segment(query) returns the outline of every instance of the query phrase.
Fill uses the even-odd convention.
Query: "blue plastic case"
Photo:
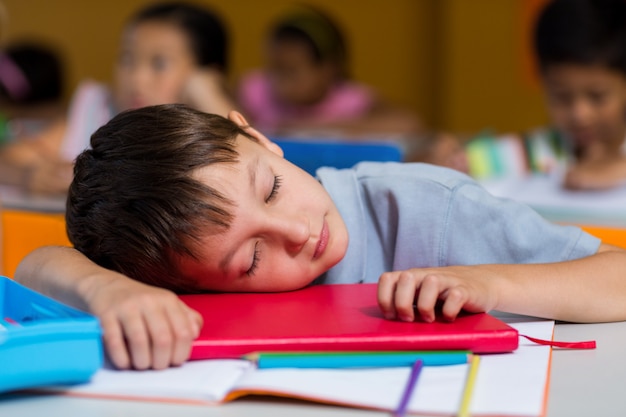
[[[103,365],[103,351],[101,339],[101,329],[97,318],[49,298],[25,287],[5,277],[0,277],[0,370],[0,392],[52,384],[68,384],[86,382]]]

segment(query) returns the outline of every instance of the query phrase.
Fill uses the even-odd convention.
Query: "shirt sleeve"
[[[598,251],[600,240],[584,232],[578,227],[553,224],[542,217],[530,207],[512,200],[499,198],[491,195],[479,185],[473,182],[467,182],[453,190],[448,210],[445,214],[445,225],[440,256],[441,265],[464,265],[494,263],[508,264],[513,263],[541,263],[565,261],[592,255]]]

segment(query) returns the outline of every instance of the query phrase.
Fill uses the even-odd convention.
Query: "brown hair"
[[[74,178],[69,190],[66,215],[68,237],[75,248],[101,266],[118,271],[140,281],[181,292],[192,292],[196,290],[193,282],[185,282],[177,271],[178,260],[182,255],[197,259],[194,250],[201,238],[197,231],[211,225],[218,232],[228,229],[231,219],[228,209],[231,202],[214,189],[194,179],[193,174],[197,169],[211,164],[236,162],[238,157],[235,147],[235,140],[238,135],[251,137],[231,121],[220,116],[203,113],[179,104],[167,104],[122,112],[96,131],[91,138],[91,148],[82,152],[77,158],[74,169]]]

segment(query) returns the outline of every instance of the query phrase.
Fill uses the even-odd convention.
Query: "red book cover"
[[[426,350],[469,350],[475,353],[497,353],[514,351],[518,346],[518,332],[500,320],[488,314],[463,314],[452,322],[441,320],[430,323],[416,321],[411,323],[387,320],[382,315],[377,303],[377,284],[344,284],[311,286],[298,291],[277,293],[241,293],[186,295],[180,296],[184,302],[203,316],[204,324],[200,335],[193,345],[190,359],[235,358],[254,352],[281,351],[379,351]]]

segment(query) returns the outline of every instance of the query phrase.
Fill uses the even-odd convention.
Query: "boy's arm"
[[[603,243],[597,253],[588,257],[570,261],[546,264],[502,265],[485,265],[431,268],[421,268],[385,273],[380,278],[378,296],[380,306],[386,317],[412,321],[415,315],[414,306],[422,320],[434,321],[436,304],[442,303],[442,314],[448,319],[453,320],[462,309],[472,312],[482,312],[494,309],[514,313],[574,322],[602,322],[626,320],[626,250]]]
[[[91,312],[100,319],[106,351],[113,364],[119,368],[158,369],[182,364],[189,356],[192,341],[198,336],[202,323],[200,315],[188,307],[172,292],[135,281],[121,274],[99,267],[75,249],[64,247],[42,247],[32,252],[22,260],[15,273],[15,280],[35,290],[83,310]]]

